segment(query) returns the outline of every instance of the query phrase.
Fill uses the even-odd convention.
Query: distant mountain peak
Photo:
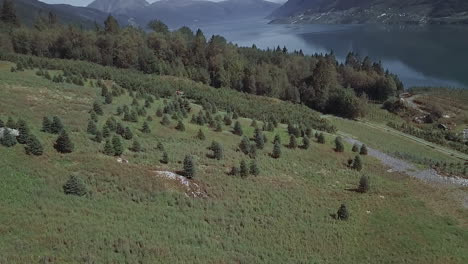
[[[143,8],[150,5],[146,0],[96,0],[94,1],[88,5],[89,8],[93,8],[107,13],[125,13],[129,10],[134,10],[138,9]]]

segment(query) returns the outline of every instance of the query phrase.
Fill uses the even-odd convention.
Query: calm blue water
[[[250,46],[255,43],[259,48],[272,48],[278,46],[286,46],[290,51],[302,49],[306,54],[323,53],[333,50],[339,60],[343,60],[349,51],[358,52],[362,57],[369,56],[374,60],[381,60],[384,66],[393,72],[398,74],[407,87],[416,86],[433,86],[468,87],[468,26],[397,26],[375,25],[269,25],[267,20],[259,19],[243,20],[204,25],[193,26],[194,30],[198,27],[202,29],[207,37],[216,34],[224,36],[227,40],[242,46]]]

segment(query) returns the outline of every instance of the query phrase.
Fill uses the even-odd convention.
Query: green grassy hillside
[[[237,150],[242,137],[232,134],[233,126],[222,125],[222,132],[189,121],[203,109],[200,102],[207,101],[219,107],[215,115],[225,116],[229,107],[242,115],[239,120],[246,136],[253,137],[252,117],[256,117],[258,126],[262,126],[261,116],[270,114],[254,112],[255,105],[268,105],[262,111],[275,111],[283,119],[301,113],[312,124],[320,124],[324,128],[331,128],[318,120],[318,114],[309,109],[278,101],[212,88],[189,82],[185,86],[167,77],[159,77],[156,83],[140,79],[145,85],[169,91],[166,96],[151,96],[155,101],[144,108],[146,94],[125,91],[122,95],[113,97],[113,104],[105,104],[95,79],[86,79],[84,86],[67,83],[56,83],[36,74],[37,69],[10,73],[12,63],[0,61],[0,119],[6,121],[8,117],[25,120],[44,147],[44,154],[38,157],[26,155],[23,146],[18,144],[10,148],[0,146],[0,202],[0,263],[95,263],[404,263],[466,263],[468,259],[468,212],[452,197],[452,188],[440,188],[427,185],[403,175],[392,173],[371,157],[363,156],[364,168],[360,173],[345,165],[355,155],[348,144],[344,153],[333,151],[335,135],[326,133],[326,144],[319,144],[313,138],[309,149],[292,149],[282,146],[282,156],[278,160],[271,157],[274,136],[280,134],[283,146],[288,144],[289,136],[284,122],[272,131],[264,131],[268,140],[263,150],[258,149],[256,159],[261,175],[244,177],[228,175],[229,170],[244,160],[250,163],[253,159]],[[121,139],[125,149],[122,156],[128,163],[117,163],[117,158],[103,154],[104,142],[97,144],[86,131],[94,101],[103,104],[103,115],[98,117],[97,127],[101,132],[106,120],[112,117],[133,131],[133,140]],[[175,129],[177,121],[171,118],[169,125],[162,125],[156,110],[174,101],[174,84],[179,84],[191,101],[191,110],[183,120],[185,131]],[[187,154],[194,156],[198,174],[192,180],[207,197],[192,197],[184,186],[175,181],[159,177],[155,171],[177,172],[183,169],[182,161]],[[59,116],[76,148],[69,154],[60,154],[52,147],[58,135],[41,132],[43,116]],[[89,193],[82,197],[65,195],[62,187],[71,175],[77,175],[85,184]],[[137,122],[128,122],[116,114],[118,107],[131,106],[134,100],[148,113],[139,117]],[[217,141],[224,147],[224,158],[220,160],[209,158],[211,141]],[[367,194],[348,190],[356,187],[362,175],[369,176],[371,188]],[[343,202],[351,212],[348,222],[331,218]],[[144,150],[138,153],[128,150],[136,138]],[[162,144],[169,157],[168,165],[161,162],[163,152],[157,146]],[[148,121],[151,133],[142,133],[143,121]],[[110,90],[121,90],[109,79],[106,84]],[[204,131],[207,140],[197,139],[199,129]],[[65,72],[49,70],[52,77]],[[59,61],[72,69],[73,62]],[[135,73],[121,70],[129,76]],[[350,127],[349,132],[359,132]]]

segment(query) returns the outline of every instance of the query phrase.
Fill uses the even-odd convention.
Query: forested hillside
[[[274,11],[271,16],[276,23],[366,23],[411,24],[436,24],[467,23],[468,19],[468,2],[463,0],[411,0],[407,1],[393,0],[340,0],[336,1],[322,0],[313,0],[309,1],[295,0],[290,0],[280,8]]]
[[[345,63],[339,63],[332,53],[307,56],[300,51],[289,51],[285,48],[278,47],[270,50],[261,50],[255,47],[239,47],[229,43],[221,36],[206,37],[200,29],[194,34],[187,26],[172,32],[162,23],[156,20],[149,24],[153,31],[148,33],[133,27],[120,27],[116,19],[109,15],[104,27],[93,30],[86,30],[76,27],[64,26],[45,21],[46,25],[30,28],[15,26],[7,33],[2,34],[2,51],[53,58],[74,59],[98,63],[102,65],[133,69],[146,73],[184,77],[218,88],[225,87],[251,94],[261,95],[304,104],[316,110],[352,118],[364,115],[362,105],[368,100],[384,101],[403,89],[403,85],[396,76],[384,70],[384,66],[377,62],[373,62],[367,57],[363,59],[356,54],[350,53]],[[4,24],[8,25],[8,19],[4,19]]]

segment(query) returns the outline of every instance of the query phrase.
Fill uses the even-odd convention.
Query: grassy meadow
[[[151,134],[140,132],[145,117],[140,117],[138,123],[121,122],[130,128],[145,150],[137,154],[128,150],[134,140],[122,140],[125,147],[123,157],[130,162],[125,165],[102,153],[104,143],[97,144],[86,131],[90,110],[94,101],[103,101],[98,88],[53,82],[35,75],[35,70],[11,73],[12,63],[0,62],[0,118],[24,119],[45,147],[44,155],[37,157],[26,155],[22,144],[9,148],[0,146],[0,250],[0,263],[297,263],[468,263],[468,213],[452,195],[452,189],[427,185],[403,175],[389,172],[375,159],[364,155],[364,169],[360,173],[351,169],[345,163],[356,155],[347,144],[344,154],[333,151],[335,135],[326,134],[326,144],[319,144],[313,139],[308,150],[282,148],[282,156],[278,159],[271,158],[273,136],[280,134],[284,146],[289,140],[286,125],[282,124],[272,132],[265,132],[268,142],[263,150],[258,150],[256,158],[261,174],[245,178],[228,175],[230,168],[251,159],[237,149],[242,137],[232,134],[232,126],[223,126],[222,132],[190,123],[190,116],[202,109],[200,105],[192,104],[192,111],[184,121],[186,131],[177,131],[175,119],[168,127],[160,124],[161,118],[155,115],[157,109],[164,104],[164,99],[156,100],[146,111],[153,119],[150,123]],[[333,121],[340,130],[376,147],[391,151],[399,147],[411,153],[423,153],[438,159],[448,158],[389,135],[384,141],[378,132],[363,128],[350,121]],[[157,177],[154,170],[180,171],[186,154],[195,156],[198,173],[194,180],[209,196],[205,198],[188,198],[182,186],[171,180]],[[75,146],[72,154],[58,154],[52,146],[57,136],[40,132],[42,117],[55,115],[61,118]],[[85,197],[66,196],[61,188],[71,174],[78,175],[87,185],[89,192]],[[118,106],[131,104],[132,98],[127,94],[115,98],[111,105],[103,105],[104,115],[99,117],[99,129],[111,115],[121,120],[115,113]],[[224,150],[224,159],[217,161],[206,156],[212,151],[207,150],[213,140],[220,142]],[[371,191],[365,194],[348,190],[356,187],[362,174],[370,177]],[[344,202],[351,213],[349,221],[338,221],[331,217]],[[240,118],[244,134],[253,137],[252,119]],[[161,164],[162,152],[156,147],[160,141],[169,155],[169,164]],[[207,140],[198,140],[196,136],[201,127]]]

